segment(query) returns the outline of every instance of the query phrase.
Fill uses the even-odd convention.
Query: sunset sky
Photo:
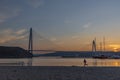
[[[62,47],[62,48],[59,47],[60,50],[74,50],[76,51],[91,50],[91,48],[92,40],[96,38],[97,48],[98,51],[99,49],[99,43],[103,41],[103,37],[105,37],[106,46],[106,50],[115,51],[120,51],[120,0],[0,0],[0,45],[2,46],[5,44],[11,46],[13,45],[8,43],[11,42],[17,41],[16,44],[20,44],[18,45],[23,47],[26,45],[20,45],[22,44],[18,42],[22,40],[22,43],[27,45],[28,44],[24,41],[28,39],[27,34],[28,31],[31,26],[36,32],[37,33],[43,36],[52,42]]]

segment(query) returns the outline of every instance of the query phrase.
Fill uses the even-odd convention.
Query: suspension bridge
[[[47,38],[41,35],[42,34],[37,32],[40,32],[31,28],[28,30],[26,28],[24,32],[24,29],[16,30],[15,32],[13,29],[13,32],[9,34],[7,34],[7,37],[3,38],[0,39],[0,45],[4,46],[8,46],[19,47],[23,48],[31,53],[46,53],[51,52],[60,51],[60,49],[62,50],[66,50],[58,44],[57,43],[56,41],[52,41],[51,38],[52,38],[51,36],[47,37]],[[6,36],[6,33],[5,34]]]

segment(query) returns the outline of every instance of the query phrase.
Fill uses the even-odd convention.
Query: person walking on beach
[[[84,60],[83,63],[84,61],[84,66],[88,65],[87,64],[87,62],[85,58]]]

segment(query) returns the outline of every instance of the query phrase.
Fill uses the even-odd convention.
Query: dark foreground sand
[[[5,67],[1,66],[0,69],[0,80],[120,80],[120,67],[44,67],[46,66],[42,67],[24,67],[20,66],[20,67],[13,66],[9,67]]]

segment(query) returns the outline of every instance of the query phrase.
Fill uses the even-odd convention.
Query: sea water
[[[26,59],[28,58],[23,59],[25,58],[15,59],[0,59],[0,66],[84,66],[84,59],[86,59],[87,63],[87,66],[91,66],[102,67],[106,67],[104,66],[108,67],[110,66],[111,68],[111,66],[115,67],[119,67],[120,65],[120,59],[99,59],[87,58],[68,58],[54,57],[32,57],[34,58],[30,58]]]

